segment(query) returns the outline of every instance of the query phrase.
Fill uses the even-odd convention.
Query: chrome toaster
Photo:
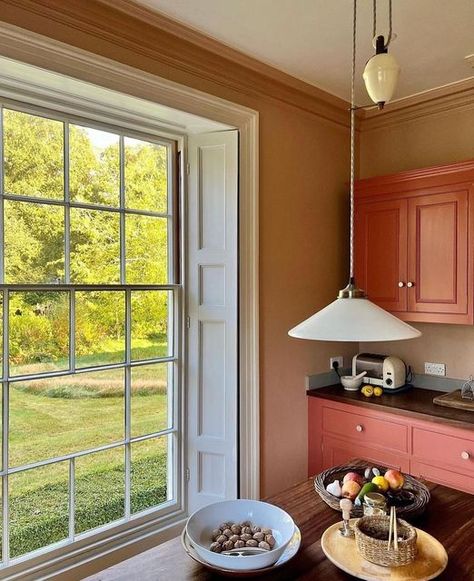
[[[366,370],[366,375],[364,378],[364,383],[380,386],[386,389],[396,389],[405,385],[406,381],[406,365],[401,359],[397,357],[378,354],[364,353],[359,353],[353,357],[352,364],[352,375],[357,375]]]

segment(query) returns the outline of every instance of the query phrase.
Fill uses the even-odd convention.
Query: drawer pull
[[[410,281],[408,282],[407,283],[407,287],[410,288],[414,287],[414,283]]]
[[[462,451],[461,454],[461,458],[464,460],[468,460],[470,459],[470,455],[469,452],[465,451]]]
[[[399,281],[398,283],[398,287],[401,288],[402,288],[406,285],[405,284],[403,281]]]
[[[356,431],[358,432],[362,432],[364,429],[363,425],[359,424],[357,425],[356,426]]]

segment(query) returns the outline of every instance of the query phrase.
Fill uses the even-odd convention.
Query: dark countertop
[[[347,391],[340,385],[333,385],[325,387],[307,390],[307,395],[311,397],[317,397],[381,411],[389,412],[401,415],[448,424],[459,428],[472,429],[474,425],[474,412],[440,406],[432,403],[433,397],[438,396],[443,392],[428,389],[414,388],[398,394],[384,394],[378,397],[367,398],[358,391],[354,392]]]
[[[312,478],[266,500],[288,511],[294,519],[302,533],[302,543],[299,553],[288,563],[270,574],[256,575],[248,579],[267,581],[305,581],[314,580],[351,581],[356,579],[338,569],[325,556],[321,547],[321,536],[327,527],[341,520],[340,514],[327,506],[314,490],[314,484]],[[474,568],[474,552],[472,548],[472,532],[474,528],[474,505],[471,495],[425,481],[431,493],[431,499],[424,514],[412,523],[436,537],[446,548],[449,559],[447,569],[438,577],[438,581],[471,581]],[[224,581],[229,578],[207,570],[186,555],[178,537],[91,576],[86,581],[128,581],[136,579],[142,581]],[[366,460],[361,464],[366,467]]]

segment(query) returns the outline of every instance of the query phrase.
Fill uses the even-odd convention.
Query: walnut
[[[221,544],[217,542],[213,542],[210,546],[210,551],[218,553],[221,553],[222,549],[222,548]]]
[[[215,541],[222,544],[226,542],[228,539],[225,535],[221,535],[215,539]]]
[[[265,535],[261,532],[257,532],[253,535],[253,539],[257,540],[259,542],[264,541]]]
[[[272,529],[268,528],[262,528],[261,532],[265,533],[263,534],[266,535],[272,535],[273,532]]]
[[[253,526],[252,528],[251,526],[251,530],[252,534],[259,533],[257,532],[261,532],[261,528],[257,526]]]
[[[241,523],[241,527],[251,526],[249,525],[251,525],[250,521],[244,521]]]
[[[230,527],[233,534],[234,533],[236,535],[240,535],[241,533],[241,526],[235,524]]]
[[[222,544],[222,546],[223,550],[228,551],[232,550],[234,547],[234,543],[231,541],[229,540]]]
[[[241,540],[237,540],[234,544],[234,548],[239,549],[245,547],[245,541]]]
[[[265,536],[265,542],[268,543],[271,548],[273,548],[276,542],[275,539],[272,534],[270,534]]]
[[[222,534],[229,538],[231,537],[233,533],[232,532],[230,528],[227,528],[223,530]]]
[[[252,535],[247,533],[244,533],[240,535],[240,539],[246,542],[252,539]]]
[[[222,530],[222,531],[230,527],[231,525],[231,523],[225,522],[221,524],[220,524],[218,528]]]
[[[258,546],[258,542],[256,540],[252,539],[251,539],[247,541],[246,542],[246,546],[251,547],[256,547]]]
[[[223,532],[219,529],[214,529],[211,534],[213,540],[217,540],[217,539],[222,533]]]
[[[266,542],[265,541],[261,541],[260,543],[259,541],[258,547],[266,550],[270,550],[271,549],[270,545]]]
[[[234,543],[239,540],[240,540],[240,536],[236,534],[233,534],[229,539],[230,541]]]

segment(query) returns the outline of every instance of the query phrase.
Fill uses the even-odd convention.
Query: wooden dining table
[[[347,581],[355,578],[340,570],[327,559],[321,548],[321,537],[326,528],[340,520],[340,514],[326,505],[315,491],[312,477],[311,478],[265,500],[286,510],[293,518],[301,531],[302,541],[298,554],[286,564],[268,573],[252,576],[251,579],[265,581],[289,581],[306,580]],[[437,579],[445,581],[474,581],[474,496],[470,494],[425,481],[431,493],[431,499],[425,513],[411,523],[435,536],[446,548],[449,558],[448,567]],[[228,578],[210,571],[190,558],[185,552],[178,537],[91,576],[86,581],[214,581]]]

